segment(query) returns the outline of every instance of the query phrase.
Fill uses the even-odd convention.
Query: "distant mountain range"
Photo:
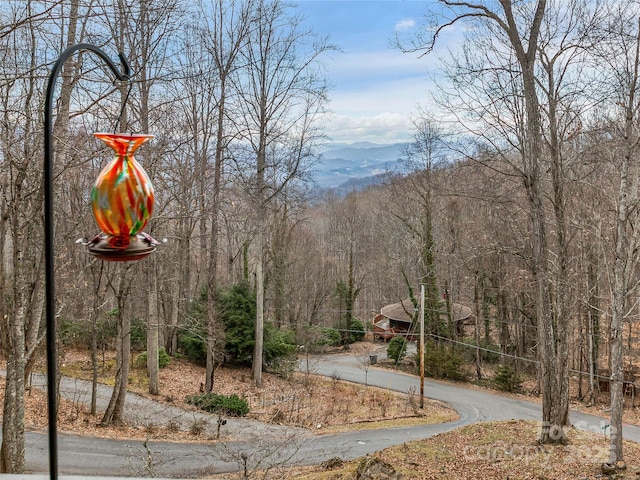
[[[318,187],[322,189],[333,189],[340,194],[345,194],[355,190],[359,190],[373,184],[380,183],[382,174],[401,171],[403,166],[401,161],[403,148],[407,144],[400,143],[396,144],[384,145],[367,142],[360,142],[351,144],[335,144],[328,147],[323,153],[316,167],[313,177]]]

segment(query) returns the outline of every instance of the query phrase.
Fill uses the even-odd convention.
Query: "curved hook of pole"
[[[121,62],[123,68],[122,75],[125,79],[130,80],[131,74],[130,67],[126,58],[123,52],[118,52],[118,56]]]
[[[50,476],[51,480],[56,480],[58,475],[57,418],[57,365],[55,315],[54,254],[53,199],[53,150],[52,127],[53,94],[56,80],[66,60],[77,51],[83,50],[92,51],[102,58],[119,81],[130,81],[131,72],[130,67],[123,53],[119,52],[118,56],[122,65],[122,72],[100,48],[90,44],[83,43],[70,46],[64,50],[53,66],[49,76],[46,90],[44,110],[44,213],[45,247],[45,295],[47,378],[48,415],[49,463]]]

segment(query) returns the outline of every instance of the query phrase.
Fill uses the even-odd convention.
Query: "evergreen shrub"
[[[219,337],[221,343],[219,349],[221,358],[232,363],[242,365],[251,365],[255,341],[256,298],[248,282],[244,281],[237,284],[218,290],[217,304],[218,314],[221,323]],[[206,361],[207,314],[206,309],[208,291],[203,290],[198,299],[193,301],[190,310],[190,320],[180,335],[179,344],[180,350],[188,360],[201,365],[205,365]],[[298,351],[292,331],[285,329],[278,329],[269,322],[265,322],[264,329],[264,351],[265,361],[272,364],[288,362],[279,362],[275,359],[286,358]]]
[[[406,355],[407,347],[407,343],[404,337],[400,336],[396,336],[391,339],[388,345],[387,350],[387,354],[388,358],[393,359],[397,363],[403,359]]]
[[[522,388],[522,380],[511,365],[500,365],[497,370],[494,379],[494,385],[501,390],[509,392],[519,392]]]
[[[440,378],[452,380],[463,380],[465,377],[462,367],[464,363],[464,359],[462,353],[453,345],[447,345],[430,341],[425,344],[424,361],[425,367],[425,371],[428,375],[436,378]]]
[[[315,330],[319,331],[320,334],[314,344],[317,346],[340,346],[342,339],[340,333],[337,329],[329,327],[314,327]]]
[[[356,318],[353,318],[350,323],[349,328],[350,344],[355,342],[360,341],[364,338],[366,332],[363,322]]]
[[[170,362],[171,358],[164,348],[160,348],[158,353],[159,367],[161,369],[166,367]],[[147,362],[147,351],[144,351],[137,356],[134,362],[134,366],[137,368],[146,368]]]
[[[193,405],[206,412],[222,414],[237,417],[245,416],[249,411],[248,402],[234,394],[229,396],[209,392],[197,395],[191,395],[186,398],[186,403]]]

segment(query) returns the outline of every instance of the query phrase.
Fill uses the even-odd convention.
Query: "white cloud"
[[[335,88],[330,91],[330,100],[329,109],[334,113],[325,123],[325,133],[335,142],[349,142],[367,141],[378,143],[391,143],[407,141],[411,134],[411,115],[415,113],[418,106],[429,102],[431,84],[428,79],[424,60],[392,50],[357,52],[340,55],[332,65],[330,81],[335,82]]]
[[[437,60],[434,56],[420,57],[416,54],[405,53],[389,48],[381,50],[357,51],[349,51],[335,56],[327,66],[329,70],[329,79],[342,87],[348,86],[352,82],[362,82],[366,83],[378,81],[382,79],[399,79],[413,76],[425,79],[429,68],[433,67]]]
[[[333,57],[327,65],[328,79],[331,84],[329,109],[334,113],[325,123],[325,133],[335,142],[347,142],[369,141],[377,143],[391,143],[407,141],[412,133],[411,117],[416,111],[418,106],[432,103],[430,93],[433,89],[433,84],[429,79],[429,71],[433,69],[438,59],[434,56],[420,57],[416,54],[406,54],[390,48],[364,50],[347,50]]]
[[[332,92],[329,107],[332,113],[325,123],[325,132],[333,142],[351,142],[368,141],[376,143],[392,143],[408,141],[413,132],[412,117],[416,114],[419,105],[435,112],[439,110],[431,98],[433,83],[421,77],[394,80],[371,84],[364,88],[347,91],[341,90]]]
[[[398,31],[406,31],[411,29],[415,27],[416,23],[414,19],[408,18],[406,18],[399,21],[395,24],[395,30]]]
[[[410,133],[410,124],[409,117],[403,114],[390,112],[382,112],[372,115],[349,115],[337,114],[328,119],[325,132],[330,138],[331,142],[343,142],[347,143],[365,141],[376,143],[393,143],[407,141]]]
[[[371,82],[366,79],[353,82],[330,91],[330,103],[329,108],[337,114],[356,115],[375,115],[382,112],[389,112],[403,114],[408,114],[415,110],[416,106],[425,102],[430,99],[433,85],[424,74],[412,76],[392,78],[394,77],[379,79]]]

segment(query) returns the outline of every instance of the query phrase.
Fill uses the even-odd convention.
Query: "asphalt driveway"
[[[305,430],[264,424],[250,420],[230,419],[224,430],[225,440],[204,444],[194,443],[148,442],[87,438],[70,435],[59,435],[59,473],[99,476],[134,476],[182,478],[257,468],[276,468],[285,464],[318,464],[333,457],[349,460],[407,441],[422,439],[468,424],[480,421],[517,419],[536,420],[542,415],[540,405],[525,398],[509,397],[462,384],[425,380],[425,396],[446,402],[459,412],[460,420],[443,424],[393,428],[326,435],[315,435]],[[402,392],[419,391],[419,381],[417,377],[370,366],[360,357],[349,355],[312,356],[300,362],[300,369],[352,382],[365,383]],[[190,422],[199,414],[215,429],[217,417],[203,413],[186,412],[177,407],[171,407],[128,393],[126,407],[129,417],[142,424],[148,421],[160,426],[161,421]],[[43,434],[29,433],[27,437],[27,467],[30,472],[48,473],[47,438]],[[60,393],[77,401],[88,401],[90,393],[88,384],[78,380],[64,379]],[[599,417],[571,411],[571,420],[577,427],[601,433],[607,421]],[[624,437],[640,442],[640,427],[627,425],[624,429]],[[110,387],[100,386],[99,402],[109,401]]]

